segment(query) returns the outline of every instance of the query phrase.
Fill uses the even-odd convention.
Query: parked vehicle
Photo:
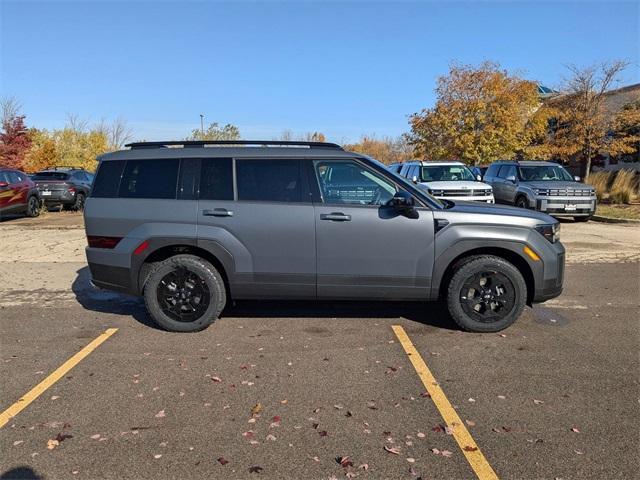
[[[411,161],[403,164],[400,174],[414,183],[424,186],[431,195],[440,199],[456,201],[462,200],[494,203],[494,198],[491,186],[480,181],[482,177],[473,174],[469,168],[461,162]]]
[[[148,142],[130,144],[131,149],[102,155],[92,191],[84,212],[88,245],[86,252],[93,283],[100,287],[143,296],[151,317],[166,330],[188,332],[206,328],[219,316],[228,300],[249,299],[446,300],[452,319],[465,330],[484,332],[498,331],[515,322],[526,304],[545,301],[562,293],[565,250],[559,240],[559,221],[534,211],[465,202],[440,202],[377,161],[329,143],[257,141],[244,141]]]
[[[18,170],[0,167],[0,215],[23,213],[31,217],[35,217],[39,215],[40,203],[40,198],[38,190],[34,182],[23,172]]]
[[[523,208],[534,209],[556,217],[572,217],[577,221],[587,221],[595,214],[597,201],[595,189],[590,186],[579,182],[577,177],[573,177],[560,165],[552,162],[534,161],[499,161],[491,164],[483,180],[493,186],[497,202],[513,205]]]
[[[403,165],[403,162],[397,162],[399,163],[395,163],[387,165],[387,168],[394,173],[398,174],[400,171]]]
[[[37,186],[43,201],[47,207],[61,205],[67,209],[79,211],[83,209],[87,197],[88,197],[93,179],[93,174],[85,170],[72,167],[57,167],[45,170],[38,172],[32,177]]]

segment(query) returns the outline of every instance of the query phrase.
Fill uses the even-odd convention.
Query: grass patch
[[[640,220],[640,205],[601,205],[603,204],[597,206],[596,215],[613,218],[626,219],[633,219]]]

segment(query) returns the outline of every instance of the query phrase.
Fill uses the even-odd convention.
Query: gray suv
[[[480,332],[499,331],[517,320],[525,305],[544,301],[561,294],[565,251],[558,239],[559,221],[535,211],[466,202],[439,201],[369,157],[343,150],[339,145],[317,142],[221,141],[213,142],[150,142],[129,144],[130,149],[101,155],[95,182],[84,212],[88,245],[86,252],[94,285],[144,297],[149,314],[163,329],[185,332],[201,330],[216,320],[230,299],[388,300],[417,301],[445,299],[453,320],[463,329]]]
[[[496,202],[510,204],[522,208],[533,209],[547,213],[555,217],[572,217],[577,221],[588,221],[596,212],[596,195],[593,187],[578,182],[561,165],[552,162],[536,161],[499,161],[490,165],[482,180],[492,185]]]

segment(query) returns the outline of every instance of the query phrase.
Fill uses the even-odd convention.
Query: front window
[[[446,181],[474,181],[475,177],[468,167],[461,165],[437,165],[432,166],[422,166],[421,181],[425,182]]]
[[[521,180],[526,181],[572,181],[574,180],[570,174],[560,165],[542,165],[538,166],[523,166],[519,167],[519,173]]]

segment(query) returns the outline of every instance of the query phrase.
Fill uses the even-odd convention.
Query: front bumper
[[[535,209],[555,217],[572,216],[570,217],[581,216],[591,216],[595,214],[597,201],[595,197],[571,197],[541,196],[535,198]]]
[[[556,297],[562,293],[563,289],[564,274],[565,268],[565,250],[561,243],[557,242],[554,246],[555,256],[552,260],[547,257],[547,261],[545,265],[544,277],[541,282],[537,284],[533,300],[533,303],[541,303]],[[543,256],[543,261],[546,259]]]

